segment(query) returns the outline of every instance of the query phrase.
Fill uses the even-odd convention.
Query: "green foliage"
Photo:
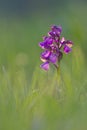
[[[57,73],[56,70],[47,72],[42,71],[39,67],[36,67],[36,68],[33,74],[31,83],[30,84],[27,80],[27,72],[26,74],[24,68],[19,69],[17,72],[13,72],[13,70],[8,70],[3,66],[2,66],[0,74],[0,129],[4,130],[8,129],[9,130],[16,130],[14,129],[23,130],[28,130],[26,129],[35,130],[58,130],[56,129],[65,130],[69,130],[69,129],[73,130],[87,129],[87,122],[86,124],[87,116],[87,111],[86,113],[87,105],[87,94],[86,90],[87,82],[86,77],[84,58],[83,54],[80,48],[75,48],[72,55],[72,59],[71,57],[69,61],[73,63],[68,66],[67,67],[67,62],[62,61],[60,69],[60,73]],[[78,50],[78,54],[76,53]]]

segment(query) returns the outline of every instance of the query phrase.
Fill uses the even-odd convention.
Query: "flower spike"
[[[51,25],[51,29],[48,33],[48,36],[44,36],[43,39],[43,41],[39,43],[39,46],[45,51],[41,53],[40,57],[42,62],[45,62],[39,66],[41,67],[41,68],[47,71],[49,70],[50,66],[50,64],[52,64],[57,68],[58,68],[58,64],[62,58],[63,54],[63,53],[67,54],[71,52],[72,50],[73,42],[69,40],[66,40],[63,36],[62,38],[60,37],[62,32],[62,27],[60,26],[53,25],[52,27]]]

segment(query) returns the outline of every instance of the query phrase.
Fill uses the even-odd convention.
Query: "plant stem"
[[[57,74],[58,84],[60,84],[61,76],[60,70],[60,66],[58,66],[57,70]]]

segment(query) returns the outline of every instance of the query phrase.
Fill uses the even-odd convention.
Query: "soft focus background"
[[[87,130],[87,69],[86,67],[87,63],[86,56],[87,58],[87,1],[85,0],[50,0],[0,0],[0,130],[62,130]],[[39,48],[38,43],[42,40],[42,36],[46,35],[50,28],[52,24],[61,25],[63,29],[62,35],[74,42],[73,52],[68,55],[64,55],[64,56],[61,62],[61,74],[57,77],[56,71],[53,66],[50,71],[46,73],[38,67],[41,63],[39,56],[42,50]]]

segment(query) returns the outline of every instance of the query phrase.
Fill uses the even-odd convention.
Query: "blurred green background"
[[[87,60],[86,61],[87,54],[87,1],[85,0],[51,0],[0,0],[0,130],[62,130],[87,130],[87,84],[87,68],[86,70]],[[39,48],[38,43],[42,40],[42,36],[46,35],[50,28],[53,24],[57,25],[61,25],[63,29],[62,36],[73,41],[74,43],[73,50],[71,54],[65,55],[61,62],[62,76],[63,80],[57,82],[56,74],[56,70],[53,68],[47,73],[40,69],[39,66],[41,63],[39,56],[42,50]]]

